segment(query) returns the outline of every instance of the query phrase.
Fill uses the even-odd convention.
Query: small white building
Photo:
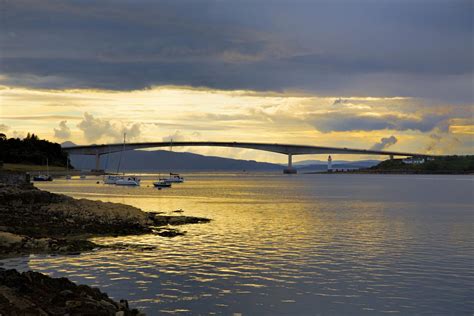
[[[423,164],[425,162],[425,158],[419,157],[408,157],[410,158],[402,159],[403,163],[408,164]]]

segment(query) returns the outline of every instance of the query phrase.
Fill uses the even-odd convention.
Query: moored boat
[[[104,179],[104,183],[109,184],[113,184],[123,186],[139,186],[140,184],[141,179],[137,176],[135,176],[131,175],[127,176],[124,174],[121,176],[115,175],[110,175],[105,177]],[[120,157],[119,162],[117,168],[117,173],[121,172],[120,171],[120,167],[122,158],[123,151],[125,150],[126,134],[125,132],[124,134],[124,138],[122,151],[120,153]]]
[[[124,176],[116,180],[115,185],[130,186],[139,186],[141,181],[139,177],[133,176]]]
[[[49,161],[47,157],[46,160],[46,174],[38,174],[38,175],[33,177],[33,181],[53,181],[52,177],[49,174]]]
[[[125,176],[111,175],[107,175],[105,176],[104,177],[104,184],[116,184],[117,180],[123,179],[124,177]]]
[[[170,188],[172,184],[170,182],[166,182],[166,181],[161,180],[153,183],[154,187],[161,188]]]
[[[53,181],[52,177],[49,175],[39,174],[41,175],[38,175],[33,177],[33,181]]]
[[[184,182],[184,178],[178,174],[172,173],[169,174],[171,175],[167,178],[161,178],[158,180],[163,181],[170,183],[182,183]]]

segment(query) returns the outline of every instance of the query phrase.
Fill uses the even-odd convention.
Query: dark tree
[[[38,135],[28,133],[26,138],[22,140],[18,138],[7,138],[5,134],[0,134],[0,161],[7,163],[32,164],[37,165],[45,165],[47,159],[50,165],[62,166],[66,166],[68,158],[68,154],[64,152],[59,144],[39,139]]]

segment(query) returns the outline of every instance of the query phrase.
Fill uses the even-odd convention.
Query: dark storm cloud
[[[57,1],[9,0],[2,2],[2,29],[0,36],[2,50],[0,71],[7,76],[2,82],[44,88],[85,87],[123,90],[138,89],[161,84],[178,84],[228,89],[278,90],[290,88],[301,88],[322,94],[399,95],[445,99],[455,102],[470,102],[473,70],[472,17],[472,1],[270,1],[222,1],[208,0],[186,1]],[[21,80],[27,76],[40,76],[39,80]]]

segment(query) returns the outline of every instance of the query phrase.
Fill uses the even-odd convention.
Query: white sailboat
[[[139,177],[135,176],[124,176],[117,180],[116,179],[115,185],[130,186],[139,186],[140,184],[141,179]]]
[[[139,186],[140,184],[141,179],[137,176],[131,175],[127,176],[126,177],[124,172],[122,176],[114,175],[116,176],[112,175],[107,176],[104,180],[104,183],[113,184],[123,186]],[[122,158],[122,155],[125,149],[126,135],[126,133],[124,133],[124,137],[123,148],[120,155],[119,162],[117,168],[117,173],[121,172],[120,171],[121,162]]]
[[[170,183],[182,183],[184,182],[184,178],[178,174],[176,173],[170,173],[168,178],[161,178],[158,180]]]
[[[116,181],[122,178],[121,176],[117,175],[105,175],[103,180],[104,184],[116,184]],[[110,150],[110,146],[109,149],[107,156],[106,164],[104,169],[105,169],[106,172],[107,170],[109,159],[109,157],[111,153]]]
[[[169,188],[173,185],[169,182],[165,182],[167,181],[159,180],[161,181],[153,182],[154,187],[161,188]]]
[[[116,181],[122,178],[122,176],[114,175],[108,175],[104,176],[104,184],[116,184]]]

